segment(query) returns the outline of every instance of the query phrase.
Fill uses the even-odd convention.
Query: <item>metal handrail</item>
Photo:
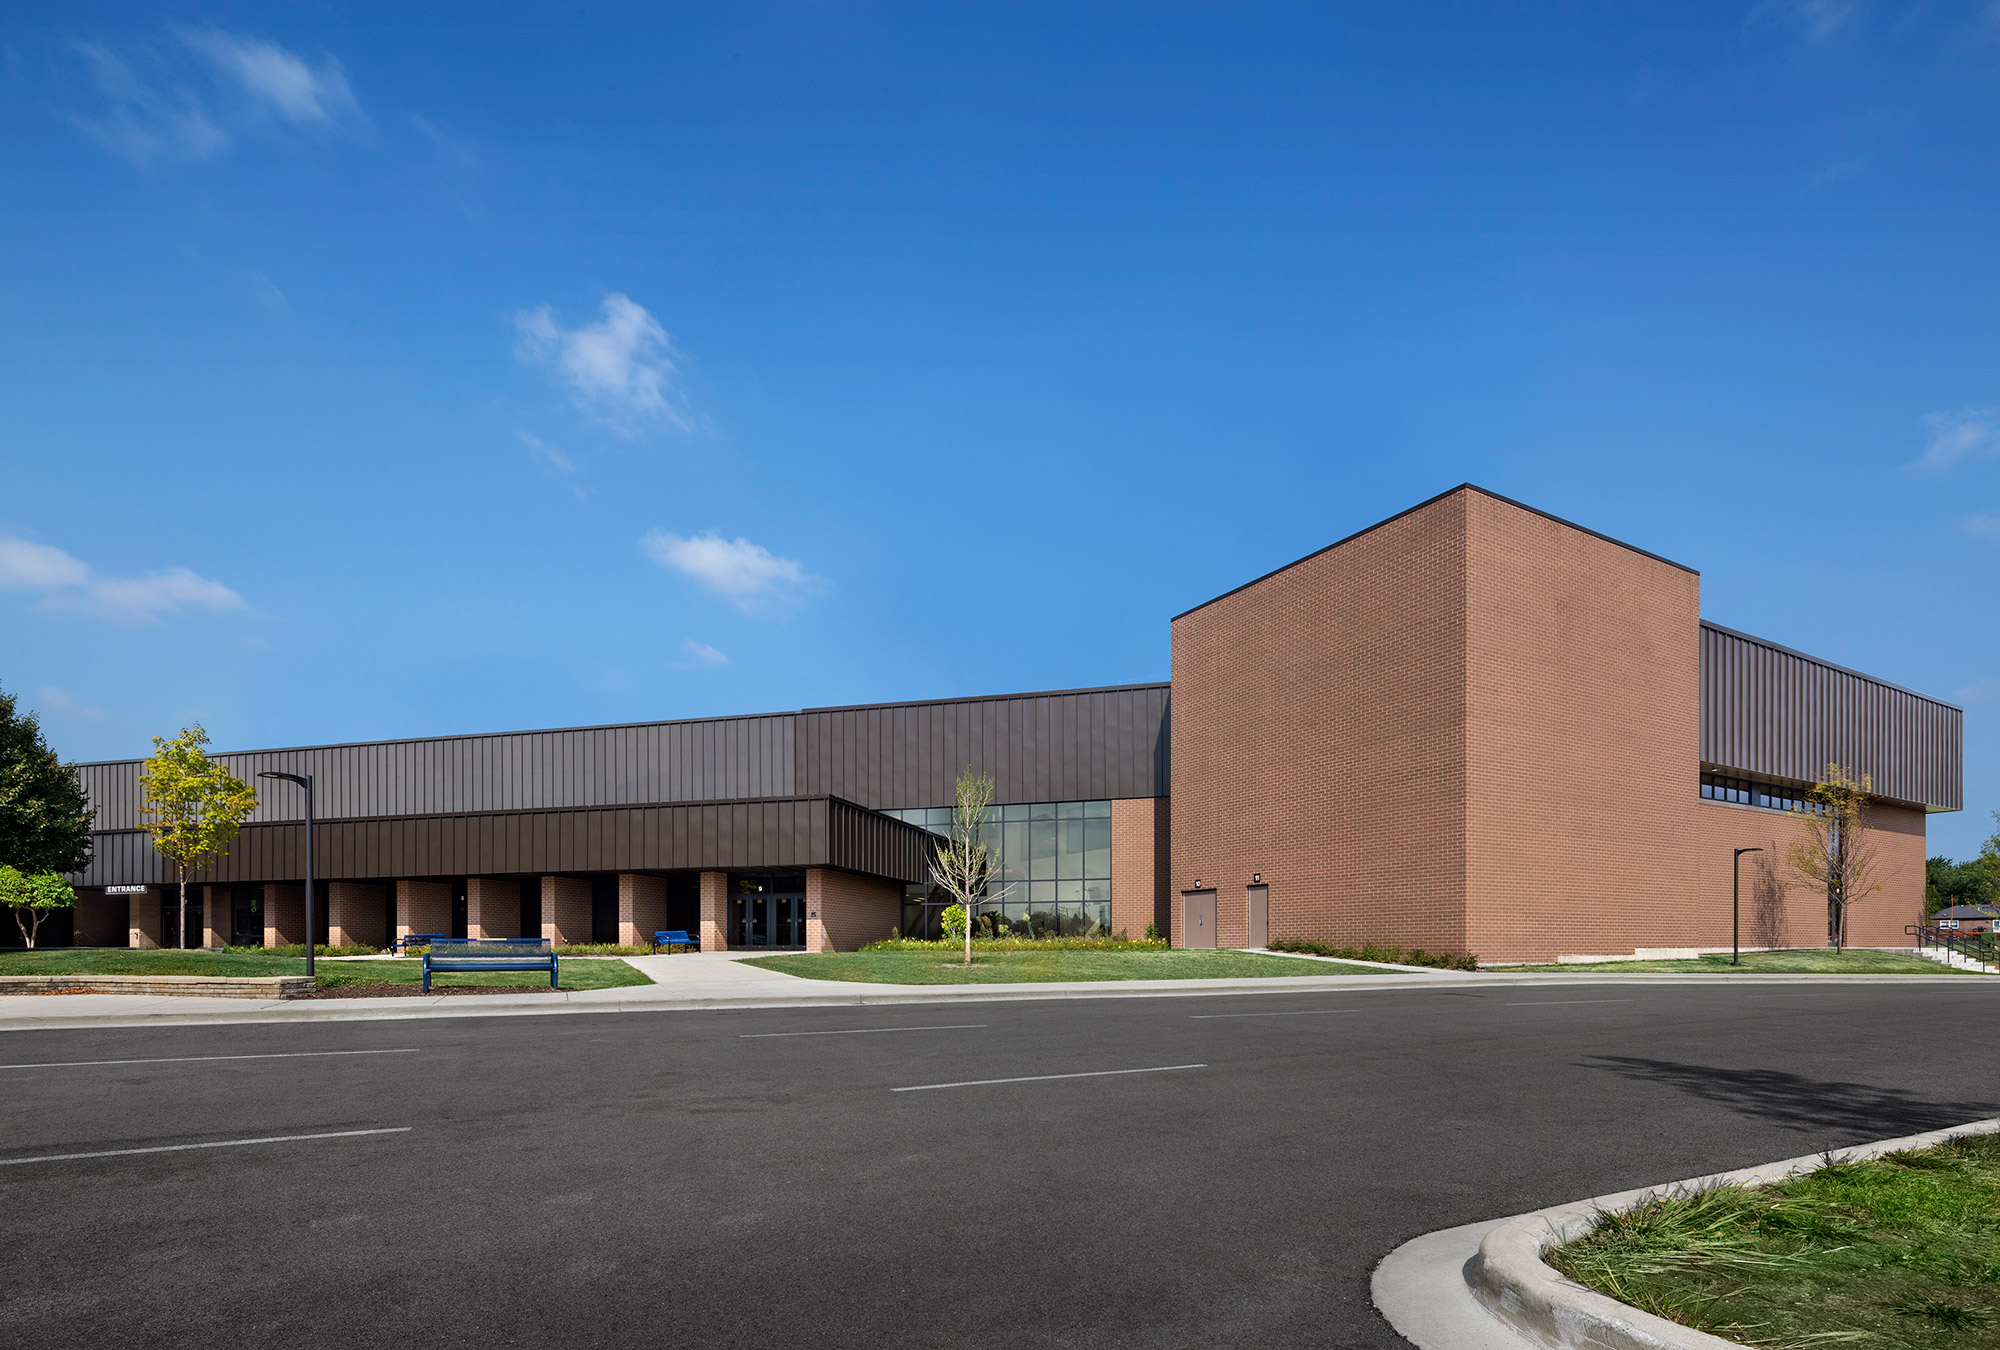
[[[2000,969],[2000,940],[1991,932],[1967,932],[1946,929],[1930,924],[1906,926],[1905,933],[1919,938],[1919,947],[1936,947],[1956,953],[1989,968]]]

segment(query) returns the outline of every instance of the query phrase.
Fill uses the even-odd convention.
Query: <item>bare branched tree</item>
[[[1804,836],[1792,844],[1786,855],[1795,884],[1823,889],[1827,899],[1829,939],[1837,950],[1845,950],[1848,909],[1882,887],[1875,877],[1876,850],[1865,814],[1872,799],[1872,777],[1866,773],[1855,776],[1837,764],[1828,763],[1823,779],[1808,792]]]
[[[964,966],[972,965],[972,906],[984,893],[992,861],[991,851],[984,838],[996,785],[987,775],[975,776],[969,766],[958,777],[949,836],[934,848],[929,867],[933,883],[950,894],[964,912]]]

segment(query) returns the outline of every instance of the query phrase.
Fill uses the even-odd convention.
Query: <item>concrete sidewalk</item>
[[[1417,988],[1464,989],[1510,985],[1779,984],[1917,984],[2000,991],[2000,983],[1963,975],[1584,975],[1380,970],[1368,974],[1256,978],[942,985],[873,984],[802,979],[743,963],[758,952],[622,958],[654,979],[653,985],[560,993],[273,1001],[130,995],[24,995],[0,997],[0,1031],[216,1023],[293,1022],[674,1011],[995,1001],[1343,993],[1350,995]]]

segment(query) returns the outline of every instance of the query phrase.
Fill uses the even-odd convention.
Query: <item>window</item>
[[[1786,811],[1805,811],[1823,814],[1825,807],[1808,799],[1808,788],[1776,784],[1768,781],[1703,772],[1700,781],[1700,796],[1705,799]]]
[[[1111,930],[1111,841],[1110,800],[996,805],[990,812],[984,839],[994,858],[985,897],[974,909],[975,916],[991,916],[995,927],[1014,934],[1081,936],[1108,934]],[[948,807],[887,810],[886,814],[948,837],[952,811]],[[940,911],[950,901],[934,888],[924,909]],[[926,914],[924,932],[934,926]]]

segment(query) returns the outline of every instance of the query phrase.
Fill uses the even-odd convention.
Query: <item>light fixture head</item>
[[[1253,884],[1261,884],[1261,873],[1253,873]]]

